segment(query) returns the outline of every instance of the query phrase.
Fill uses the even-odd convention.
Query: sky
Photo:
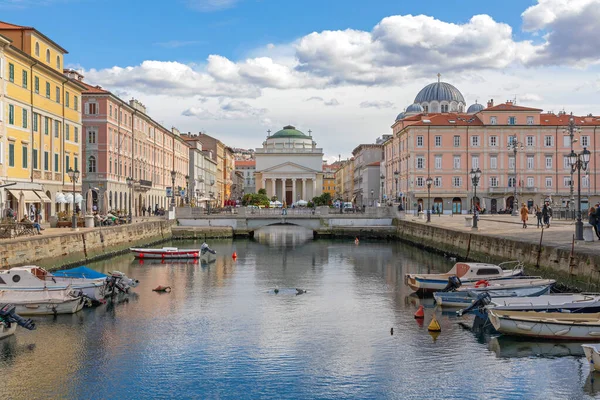
[[[146,105],[151,116],[168,128],[174,126],[183,132],[207,132],[233,147],[259,148],[270,129],[273,133],[289,123],[304,132],[311,130],[318,147],[323,147],[328,160],[348,157],[359,143],[370,143],[383,134],[389,134],[396,115],[410,105],[421,88],[440,78],[460,89],[468,104],[516,100],[518,104],[547,110],[599,115],[600,57],[596,27],[600,25],[600,0],[409,1],[401,0],[172,0],[168,2],[148,0],[0,0],[0,20],[34,27],[67,49],[66,66],[82,70],[87,82],[107,89],[126,100],[134,97]]]

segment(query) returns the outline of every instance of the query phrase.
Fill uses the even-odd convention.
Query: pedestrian
[[[549,208],[547,203],[544,203],[542,210],[542,212],[543,224],[546,225],[546,228],[549,228],[550,224],[549,223],[550,213]]]
[[[600,228],[600,204],[596,204],[595,208],[595,212],[596,226],[595,228],[596,230],[597,235]],[[598,236],[599,238],[600,240],[600,236]]]
[[[588,223],[594,227],[594,230],[596,235],[600,240],[600,234],[598,230],[598,220],[596,216],[596,208],[592,206],[589,210],[588,213]]]
[[[527,223],[529,211],[525,203],[522,203],[522,206],[520,211],[521,219],[523,223],[523,228],[527,228]]]
[[[536,205],[535,208],[535,213],[537,220],[537,228],[543,227],[542,218],[542,211],[539,205]]]
[[[145,217],[146,209],[145,205],[144,207],[143,205],[141,211],[142,211],[142,215]]]

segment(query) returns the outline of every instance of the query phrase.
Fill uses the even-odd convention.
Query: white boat
[[[518,261],[511,261],[497,265],[485,263],[470,263],[462,262],[456,263],[452,269],[446,273],[442,274],[405,274],[405,283],[413,290],[417,292],[433,292],[445,289],[449,283],[449,278],[456,276],[463,283],[475,283],[480,281],[484,281],[513,278],[522,275],[524,271],[523,265]],[[512,269],[503,269],[502,266],[514,265]]]
[[[481,293],[488,293],[492,298],[499,297],[503,298],[508,297],[534,297],[547,294],[549,293],[554,282],[548,283],[549,280],[540,279],[538,283],[533,283],[529,286],[505,287],[498,286],[496,289],[482,290],[473,290],[449,292],[437,292],[433,294],[436,304],[445,307],[467,307],[473,304],[478,298]]]
[[[11,304],[5,304],[0,307],[0,339],[13,335],[15,333],[17,326],[21,326],[27,329],[31,330],[35,330],[35,324],[32,320],[28,319],[24,319],[17,315],[15,311],[16,307]]]
[[[577,340],[600,341],[600,313],[568,313],[525,311],[514,311],[500,310],[493,308],[488,310],[489,319],[496,330],[502,334],[514,336],[522,336],[538,338],[558,340]]]
[[[590,368],[595,371],[600,371],[600,344],[584,344],[580,346],[582,347],[585,355],[590,364]]]
[[[535,311],[573,313],[600,313],[600,295],[594,294],[551,294],[537,297],[517,298],[492,298],[490,303],[487,308],[510,311]]]
[[[16,313],[20,315],[43,315],[72,314],[78,312],[83,308],[85,301],[84,297],[69,287],[66,289],[48,289],[20,291],[14,290],[0,290],[0,303],[8,303],[13,304],[16,308]]]
[[[203,260],[210,260],[216,258],[216,252],[209,247],[206,243],[203,243],[200,249],[180,249],[176,247],[164,247],[160,249],[136,248],[129,248],[136,258],[145,259],[192,259],[199,258]]]

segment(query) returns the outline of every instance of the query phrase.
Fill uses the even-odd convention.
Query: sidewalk
[[[436,216],[432,215],[430,224],[444,228],[476,234],[531,243],[538,245],[542,232],[542,228],[536,228],[537,219],[533,215],[528,219],[528,228],[522,228],[520,217],[507,215],[481,215],[477,225],[479,229],[475,231],[470,227],[465,227],[465,217],[472,215]],[[543,236],[542,245],[562,249],[570,252],[575,231],[575,221],[569,220],[552,220],[550,228],[543,230]],[[575,252],[593,255],[600,255],[600,241],[588,242],[575,240]],[[405,220],[420,223],[427,224],[426,219],[422,220],[412,215],[406,215]]]

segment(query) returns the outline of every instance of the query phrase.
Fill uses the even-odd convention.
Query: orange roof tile
[[[367,165],[368,166],[380,166],[380,162],[374,162]]]
[[[2,21],[0,21],[0,30],[32,30],[34,31],[42,37],[47,40],[58,48],[63,52],[67,54],[68,54],[68,51],[51,39],[33,27],[23,26],[18,25],[9,23]]]
[[[514,105],[511,103],[503,103],[495,106],[489,107],[481,111],[535,111],[539,111],[539,112],[543,111],[542,109],[526,107],[518,106]]]
[[[469,114],[449,113],[438,113],[434,114],[423,114],[419,115],[419,121],[409,126],[468,126],[483,125],[483,123],[477,116]]]
[[[571,117],[571,115],[567,114],[563,114],[559,115],[547,113],[548,114],[540,114],[540,124],[550,126],[564,126],[568,125]],[[600,117],[596,116],[588,116],[584,117],[578,116],[573,116],[575,124],[578,126],[600,126]]]
[[[87,89],[82,92],[84,94],[110,94],[110,92],[101,88],[100,86],[93,86],[82,81],[77,81],[80,83],[84,85]]]
[[[13,24],[1,21],[0,22],[0,29],[22,30],[30,30],[35,29],[32,27],[21,26],[19,25]]]
[[[253,167],[256,165],[256,161],[254,160],[235,160],[235,166],[238,167]]]

